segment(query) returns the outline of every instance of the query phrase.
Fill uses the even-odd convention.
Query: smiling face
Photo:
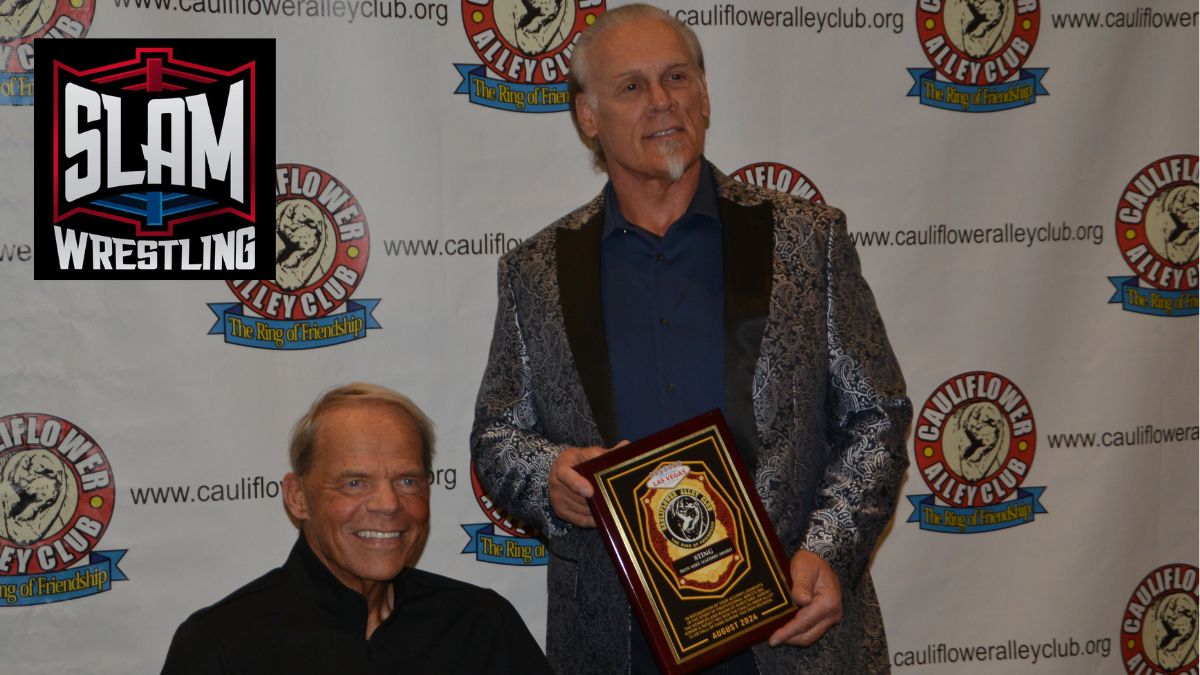
[[[612,180],[677,180],[685,173],[699,167],[710,109],[703,73],[692,60],[684,41],[670,25],[661,20],[647,19],[614,26],[597,38],[588,58],[587,87],[577,106],[579,126],[584,135],[598,140],[604,152]]]
[[[303,477],[290,472],[284,479],[285,502],[291,515],[300,522],[303,534],[312,551],[344,585],[366,596],[375,585],[388,583],[419,554],[428,533],[429,519],[428,468],[423,465],[421,438],[415,425],[402,410],[382,402],[339,405],[322,414],[316,433],[311,467]]]

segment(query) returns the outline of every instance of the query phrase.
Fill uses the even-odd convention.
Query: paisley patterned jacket
[[[726,415],[739,448],[753,460],[755,485],[788,556],[801,547],[822,556],[841,577],[844,619],[810,648],[756,646],[753,651],[761,673],[887,673],[888,655],[881,615],[867,567],[878,538],[892,516],[907,461],[905,438],[912,411],[902,376],[848,235],[842,211],[732,180],[714,169],[724,233]],[[541,528],[549,544],[547,654],[558,673],[624,673],[628,670],[630,606],[597,530],[568,525],[553,514],[547,492],[548,469],[564,446],[614,445],[616,423],[600,296],[600,241],[605,203],[602,194],[512,249],[499,263],[499,304],[488,362],[477,401],[470,445],[477,472],[490,497],[517,517]]]

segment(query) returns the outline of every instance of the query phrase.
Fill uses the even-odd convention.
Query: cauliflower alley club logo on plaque
[[[914,425],[914,452],[917,467],[924,481],[934,493],[907,496],[915,509],[907,522],[919,522],[921,529],[947,533],[977,533],[1009,528],[1033,521],[1036,513],[1047,513],[1039,500],[1046,487],[1020,487],[1032,467],[1036,446],[1036,432],[1032,410],[1023,392],[1009,379],[997,373],[976,371],[958,375],[939,385],[923,406]]]
[[[29,105],[34,103],[34,40],[41,38],[67,39],[84,37],[90,28],[95,9],[94,0],[0,0],[0,104],[17,105]]]
[[[1189,564],[1166,564],[1149,573],[1137,586],[1126,604],[1121,625],[1121,644],[1123,665],[1130,675],[1146,675],[1195,673],[1198,665],[1198,618],[1197,567]]]
[[[1036,43],[1040,22],[1039,0],[918,0],[915,23],[922,50],[933,68],[908,68],[915,83],[907,96],[918,96],[921,104],[948,110],[967,112],[992,112],[1034,104],[1038,95],[1048,95],[1041,82],[1047,68],[1023,68]]]
[[[650,473],[650,477],[636,491],[641,508],[637,515],[653,554],[649,556],[677,591],[695,590],[716,591],[728,586],[736,576],[744,575],[748,569],[743,551],[745,544],[741,526],[729,506],[733,499],[722,495],[723,488],[718,481],[714,481],[704,462],[686,463],[676,461],[663,464]]]
[[[809,200],[815,203],[825,203],[824,198],[819,190],[806,175],[788,165],[776,162],[757,162],[740,168],[729,175],[733,180],[771,189]]]
[[[579,36],[605,9],[605,0],[462,0],[461,7],[464,30],[482,64],[454,64],[462,79],[454,94],[467,94],[471,103],[514,112],[555,112],[569,110],[567,77],[572,51]]]
[[[1116,214],[1116,238],[1123,258],[1135,275],[1108,278],[1117,290],[1108,302],[1121,303],[1126,311],[1159,316],[1196,316],[1199,307],[1197,253],[1199,232],[1198,189],[1200,159],[1196,154],[1163,157],[1141,169],[1124,189]]]
[[[89,435],[73,423],[53,415],[37,413],[21,413],[0,417],[0,607],[43,604],[70,600],[111,590],[111,582],[127,580],[117,565],[128,550],[94,551],[110,522],[114,510],[115,488],[111,468],[102,450]]]
[[[269,247],[261,245],[274,230],[270,201],[274,138],[274,40],[265,40],[38,40],[36,74],[39,84],[35,101],[35,279],[196,279],[269,278],[273,272]],[[259,120],[272,121],[263,132]]]
[[[279,164],[275,171],[275,252],[274,279],[264,280],[231,280],[226,283],[239,302],[208,304],[218,319],[208,334],[223,334],[227,343],[273,350],[295,350],[325,347],[364,338],[367,330],[380,328],[372,313],[380,299],[351,299],[365,274],[369,250],[369,235],[365,213],[349,189],[332,175],[320,169],[302,164]]]
[[[538,534],[514,519],[503,509],[497,506],[486,493],[480,482],[473,461],[471,467],[471,483],[478,505],[489,518],[490,522],[473,524],[460,524],[470,538],[461,554],[474,554],[478,562],[518,566],[538,566],[548,564],[548,555],[544,543],[538,539]]]

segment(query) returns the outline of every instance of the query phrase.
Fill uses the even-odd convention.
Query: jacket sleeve
[[[826,328],[828,339],[827,429],[831,457],[819,486],[803,547],[823,557],[838,572],[844,583],[855,584],[865,569],[877,540],[894,513],[899,487],[908,464],[905,439],[912,412],[901,372],[889,342],[871,291],[861,273],[859,260],[847,231],[844,214],[837,210],[826,239]]]
[[[534,398],[530,346],[522,329],[522,320],[517,300],[517,287],[521,280],[511,267],[512,261],[506,257],[501,259],[498,274],[498,306],[488,360],[475,405],[475,416],[470,438],[471,454],[478,475],[488,494],[496,503],[527,523],[534,524],[551,536],[563,534],[570,525],[553,515],[548,495],[548,478],[551,465],[566,445],[552,442],[545,437]]]

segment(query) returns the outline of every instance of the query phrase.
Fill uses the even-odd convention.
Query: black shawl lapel
[[[724,278],[725,287],[724,322],[725,346],[725,411],[736,443],[751,472],[755,470],[760,446],[753,404],[753,378],[769,307],[773,275],[774,236],[772,207],[770,201],[747,207],[721,197],[719,204],[723,228]]]
[[[557,276],[566,334],[583,387],[605,447],[611,447],[617,440],[617,418],[613,397],[611,369],[604,328],[600,273],[601,267],[600,241],[603,230],[604,213],[601,209],[578,229],[559,229],[556,238],[556,258]]]

